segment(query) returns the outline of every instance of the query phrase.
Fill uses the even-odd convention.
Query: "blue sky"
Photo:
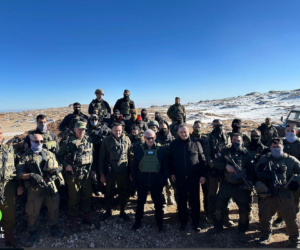
[[[104,98],[112,106],[122,95],[124,89],[129,89],[133,99],[138,107],[147,106],[151,104],[172,104],[175,96],[181,96],[181,103],[243,95],[253,91],[264,92],[271,90],[286,90],[300,88],[300,0],[272,0],[158,0],[71,0],[67,1],[47,0],[10,0],[0,2],[0,83],[1,87],[0,110],[29,109],[66,106],[76,101],[87,104],[95,97],[94,92],[97,87],[105,90]]]

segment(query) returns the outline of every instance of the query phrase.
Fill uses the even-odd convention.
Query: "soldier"
[[[124,120],[125,126],[125,131],[129,134],[131,133],[132,127],[138,125],[139,122],[140,129],[144,132],[148,129],[147,124],[142,121],[142,119],[140,115],[137,115],[136,110],[134,109],[131,114],[131,118],[127,120]]]
[[[220,170],[224,170],[224,180],[223,180],[219,191],[217,195],[216,204],[216,216],[214,226],[215,227],[208,232],[213,234],[223,231],[224,215],[228,205],[229,200],[233,198],[239,208],[239,222],[238,229],[241,237],[243,237],[249,226],[249,218],[248,214],[249,208],[249,204],[251,201],[251,190],[253,185],[252,183],[254,176],[254,167],[251,156],[243,145],[242,134],[238,133],[233,133],[232,138],[232,144],[224,147],[221,151],[221,155],[217,159],[214,166]],[[242,176],[244,176],[244,180]]]
[[[300,160],[300,138],[297,137],[298,130],[296,124],[288,124],[285,131],[286,132],[286,136],[283,140],[284,150],[284,152],[290,155],[295,157],[298,160]],[[298,187],[296,190],[292,190],[295,205],[296,209],[296,214],[298,214],[299,210],[300,191]],[[282,216],[278,210],[278,218],[274,221],[272,225],[275,227],[279,227],[283,224],[283,220]]]
[[[92,225],[93,223],[90,217],[91,200],[92,196],[91,178],[91,167],[93,160],[93,145],[92,140],[89,136],[85,134],[86,128],[86,122],[78,121],[75,125],[74,134],[72,134],[64,140],[57,155],[58,160],[63,166],[66,172],[66,183],[68,187],[69,203],[69,213],[71,220],[70,230],[73,232],[77,232],[78,228],[78,219],[80,208],[83,212],[83,218],[82,222],[87,224]],[[94,170],[92,176],[95,177],[96,173]]]
[[[130,218],[125,212],[125,207],[129,199],[130,194],[129,192],[130,186],[130,182],[129,173],[131,160],[130,159],[130,152],[131,144],[130,140],[123,132],[123,126],[119,123],[114,123],[112,130],[112,134],[106,138],[104,140],[101,146],[99,158],[99,171],[101,175],[101,182],[106,184],[105,205],[106,211],[101,219],[105,220],[111,216],[111,210],[113,206],[114,196],[115,184],[117,184],[118,196],[118,202],[120,206],[120,218],[123,218],[124,221],[128,221]]]
[[[60,131],[65,133],[64,140],[70,133],[74,133],[74,129],[75,125],[78,121],[82,121],[86,123],[88,122],[88,116],[82,113],[81,110],[81,104],[77,102],[76,101],[73,105],[74,112],[72,113],[74,114],[68,114],[62,121],[59,126],[59,129]]]
[[[205,136],[201,134],[201,122],[200,120],[196,120],[193,125],[193,131],[190,136],[192,137],[190,138],[201,143],[202,148],[205,149],[205,142],[206,138]],[[208,188],[207,183],[209,182],[207,182],[203,185],[201,185],[203,193],[203,197],[204,197],[203,201],[204,205],[204,210],[207,218],[208,212]],[[206,151],[204,149],[204,155],[205,153],[206,155]],[[206,160],[207,158],[207,157],[205,154]]]
[[[179,125],[184,124],[182,115],[178,114],[176,116],[176,122],[173,121],[173,122],[170,127],[170,131],[172,135],[176,138],[178,137],[178,129]]]
[[[121,115],[119,110],[115,109],[113,113],[113,115],[111,115],[109,120],[105,119],[105,120],[109,125],[109,127],[113,127],[111,126],[115,123],[121,123],[119,122],[123,121],[123,116]]]
[[[146,109],[145,108],[141,110],[141,115],[142,121],[146,123],[146,124],[150,121],[148,117],[148,113]]]
[[[284,145],[280,138],[274,138],[271,142],[271,152],[261,157],[257,165],[255,168],[257,179],[255,186],[257,192],[261,197],[259,205],[260,223],[261,232],[260,243],[264,244],[270,241],[272,231],[271,228],[271,221],[277,210],[279,210],[286,224],[290,245],[292,247],[299,247],[299,229],[296,222],[296,208],[291,190],[295,190],[299,188],[300,162],[294,157],[283,152]],[[296,174],[295,178],[292,174]]]
[[[273,138],[278,137],[278,133],[276,128],[271,124],[271,118],[266,118],[265,121],[265,123],[262,123],[258,128],[261,132],[262,143],[267,146],[269,146],[270,143]]]
[[[144,135],[145,143],[139,146],[135,149],[133,163],[131,170],[131,177],[134,185],[137,189],[138,195],[136,213],[135,218],[136,220],[132,228],[135,230],[139,229],[141,226],[141,221],[143,217],[144,209],[144,205],[146,202],[149,190],[154,204],[155,210],[155,218],[159,233],[160,232],[164,231],[163,222],[163,212],[162,208],[161,195],[163,186],[167,185],[168,171],[168,165],[167,154],[164,148],[156,144],[155,141],[156,136],[153,130],[149,130],[151,129],[145,131]]]
[[[158,132],[158,129],[159,125],[157,121],[150,121],[148,124],[148,128],[151,129],[156,133]]]
[[[156,135],[156,141],[157,145],[162,146],[165,150],[168,155],[169,152],[169,148],[170,144],[174,139],[174,138],[169,131],[169,126],[168,122],[164,121],[162,121],[159,125],[159,131]],[[167,182],[168,180],[168,184],[163,190],[162,200],[163,208],[164,212],[166,209],[166,205],[174,205],[173,195],[174,191],[169,179],[168,177]]]
[[[161,115],[160,112],[155,112],[155,121],[158,121],[156,122],[160,123],[164,120],[163,119]]]
[[[247,147],[250,142],[250,138],[246,133],[242,133],[241,130],[242,126],[242,122],[241,119],[234,119],[232,122],[232,132],[229,132],[228,134],[232,140],[232,137],[233,133],[241,133],[242,135],[243,143],[244,147]]]
[[[128,136],[131,142],[131,153],[133,154],[135,150],[135,148],[139,145],[144,143],[144,138],[140,136],[140,128],[137,126],[133,126],[131,132],[132,133],[128,135]]]
[[[89,117],[89,125],[88,134],[91,139],[92,139],[93,147],[93,157],[92,170],[96,171],[96,183],[94,179],[92,179],[92,182],[93,192],[97,195],[100,190],[103,194],[105,189],[103,185],[100,181],[100,175],[98,165],[98,157],[100,153],[100,149],[102,142],[105,138],[111,134],[111,130],[106,123],[101,122],[102,118],[97,115],[94,114]]]
[[[175,104],[171,105],[168,110],[167,113],[168,117],[172,120],[172,123],[176,123],[177,121],[177,116],[178,114],[182,115],[183,119],[183,122],[186,122],[186,111],[184,106],[180,104],[180,99],[181,98],[177,97],[175,99]]]
[[[44,148],[50,151],[55,154],[59,151],[59,147],[56,135],[52,132],[49,131],[47,127],[47,119],[45,115],[38,115],[36,118],[37,123],[37,127],[34,131],[29,131],[29,135],[26,136],[23,143],[21,150],[21,154],[25,153],[31,146],[30,141],[31,143],[30,137],[34,134],[41,134],[43,138],[44,142],[43,144]]]
[[[3,132],[0,127],[0,167],[1,171],[0,182],[0,210],[2,213],[2,226],[4,231],[5,237],[5,245],[11,246],[16,249],[16,240],[13,233],[13,230],[15,226],[16,210],[16,195],[22,195],[24,189],[21,182],[17,181],[16,174],[16,169],[17,159],[15,156],[13,147],[10,145],[4,145],[3,140]]]
[[[124,97],[117,100],[116,104],[115,105],[113,110],[115,111],[116,109],[120,111],[120,113],[124,118],[125,119],[129,119],[130,117],[131,111],[136,108],[135,107],[134,101],[130,100],[130,91],[126,89],[125,91],[124,89]]]
[[[63,238],[63,234],[58,227],[59,217],[59,194],[56,187],[55,180],[59,179],[61,184],[65,184],[64,183],[61,173],[61,168],[56,160],[55,154],[43,148],[43,143],[44,143],[42,135],[38,134],[31,135],[31,148],[21,155],[20,159],[20,163],[17,169],[17,174],[18,178],[25,180],[25,186],[28,190],[27,202],[25,210],[28,215],[28,229],[30,236],[26,243],[26,247],[32,247],[38,238],[37,224],[36,222],[43,204],[47,207],[49,216],[49,223],[51,227],[51,236],[58,238]]]
[[[193,229],[196,233],[202,229],[199,227],[200,213],[200,189],[199,182],[203,185],[206,181],[206,167],[205,158],[201,144],[190,139],[189,129],[187,124],[181,124],[178,129],[179,137],[170,143],[169,156],[169,171],[172,181],[176,183],[176,188],[178,199],[177,205],[180,224],[179,230],[184,232],[188,221],[187,201],[188,201],[191,209],[191,214]]]
[[[207,162],[210,168],[208,168],[208,184],[207,182],[208,190],[208,204],[207,223],[214,223],[216,206],[216,197],[218,188],[221,184],[223,180],[223,172],[217,169],[215,165],[216,165],[216,160],[221,152],[222,148],[231,143],[231,138],[224,132],[222,121],[218,119],[214,119],[212,125],[213,125],[213,129],[206,139],[205,144],[205,154]],[[228,218],[228,209],[226,215],[224,216],[225,222],[228,226],[230,226]]]
[[[89,115],[94,114],[95,109],[97,115],[103,117],[109,117],[111,113],[111,109],[109,105],[106,101],[102,99],[104,95],[104,91],[101,89],[96,89],[95,93],[96,97],[96,99],[92,100],[92,101],[89,106],[88,113],[91,114]]]

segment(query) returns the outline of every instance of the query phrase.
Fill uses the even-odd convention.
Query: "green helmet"
[[[260,197],[265,198],[269,197],[270,195],[269,190],[265,184],[260,181],[257,181],[254,186],[257,193]]]
[[[100,94],[104,95],[104,91],[101,89],[96,89],[95,92],[95,94]]]

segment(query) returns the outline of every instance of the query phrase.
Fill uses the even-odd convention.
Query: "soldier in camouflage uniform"
[[[159,125],[159,131],[156,135],[156,141],[157,145],[164,147],[167,154],[168,154],[169,150],[170,143],[175,139],[171,134],[169,131],[169,125],[166,121],[162,121]],[[168,177],[167,182],[168,180],[168,184],[167,186],[163,188],[163,193],[162,197],[163,205],[163,209],[165,212],[166,208],[166,205],[172,205],[174,204],[173,193],[174,195],[174,190],[170,181]],[[175,183],[173,183],[174,188],[175,187]]]
[[[2,142],[0,145],[0,170],[1,174],[0,179],[0,210],[2,213],[2,226],[4,231],[5,237],[5,244],[8,246],[16,247],[16,240],[14,237],[13,230],[15,226],[16,208],[16,194],[20,195],[23,193],[24,189],[21,182],[16,180],[16,167],[17,159],[15,156],[13,147],[10,145],[4,145],[3,140],[3,132],[0,127],[0,142]]]
[[[149,129],[152,129],[156,134],[158,132],[159,124],[157,121],[150,121],[147,125]]]
[[[200,142],[201,145],[203,149],[205,149],[205,145],[206,137],[205,135],[201,134],[201,122],[200,120],[196,120],[193,125],[193,131],[190,135],[191,139]],[[207,182],[203,185],[201,185],[203,193],[204,209],[207,218],[208,212],[208,182]],[[204,150],[204,153],[207,160],[207,158],[206,151]]]
[[[229,200],[233,198],[239,208],[239,222],[238,229],[242,238],[249,226],[248,208],[251,201],[251,192],[254,175],[254,165],[252,161],[252,156],[247,151],[245,147],[243,147],[242,134],[234,133],[232,136],[232,144],[224,147],[221,152],[215,163],[216,168],[224,171],[224,180],[223,180],[219,191],[217,195],[216,204],[216,215],[214,227],[209,233],[218,233],[223,231],[223,218],[228,205]],[[241,178],[234,178],[238,173],[237,169],[233,165],[237,164],[246,178],[249,182],[249,188],[247,187],[247,183]]]
[[[104,95],[104,91],[101,89],[96,89],[95,93],[96,97],[96,99],[92,100],[92,101],[89,106],[88,111],[89,114],[95,114],[95,112],[98,116],[105,117],[109,117],[111,113],[111,109],[109,105],[106,101],[102,99]]]
[[[87,131],[88,135],[92,139],[94,151],[93,149],[93,157],[92,170],[96,171],[96,181],[92,179],[92,182],[93,192],[97,195],[100,190],[102,194],[103,193],[104,193],[105,188],[103,184],[100,181],[100,175],[98,166],[99,162],[98,161],[98,157],[100,153],[100,148],[102,143],[105,138],[111,134],[111,130],[106,123],[100,121],[103,119],[97,115],[94,114],[89,117],[89,127]]]
[[[261,132],[262,143],[267,146],[269,146],[270,143],[273,138],[278,137],[278,133],[276,128],[271,124],[271,118],[266,118],[265,121],[265,123],[262,123],[258,128]]]
[[[173,136],[175,137],[173,138],[178,138],[178,129],[179,125],[184,124],[183,120],[183,116],[181,114],[177,114],[176,116],[176,120],[174,121],[173,122],[170,127],[170,131],[172,135]]]
[[[88,116],[82,113],[81,110],[81,104],[77,102],[76,101],[73,105],[74,112],[72,113],[74,114],[68,114],[62,121],[59,126],[59,130],[62,132],[64,132],[64,138],[62,139],[66,139],[67,135],[68,137],[70,133],[74,133],[74,129],[75,125],[78,121],[82,121],[86,123],[88,122]]]
[[[186,111],[184,106],[180,104],[180,99],[181,98],[177,97],[175,99],[175,104],[171,105],[168,110],[167,113],[168,117],[172,120],[172,123],[176,123],[177,121],[177,116],[178,114],[182,115],[183,119],[183,122],[186,122]]]
[[[89,136],[85,134],[86,127],[86,123],[79,121],[75,124],[74,133],[64,140],[57,155],[58,160],[63,166],[66,172],[66,183],[68,187],[69,197],[69,214],[71,218],[71,224],[70,229],[75,233],[78,229],[78,220],[80,209],[83,213],[83,221],[81,222],[92,225],[93,223],[90,217],[91,200],[92,196],[91,178],[91,167],[93,160],[93,145],[92,140]],[[94,178],[96,174],[95,170],[92,174]]]
[[[285,131],[286,132],[286,136],[283,140],[284,150],[284,152],[290,155],[295,157],[298,160],[300,160],[300,138],[297,137],[298,130],[296,124],[288,124]],[[296,190],[292,190],[296,210],[297,215],[299,211],[300,189],[298,187]],[[273,222],[273,226],[275,227],[279,227],[283,224],[283,220],[282,216],[279,211],[278,214],[278,218]]]
[[[241,119],[234,119],[232,122],[232,132],[229,132],[228,134],[232,140],[232,134],[235,133],[241,133],[242,135],[242,136],[244,147],[247,147],[250,142],[250,138],[246,133],[242,133],[241,130],[242,126],[242,122]]]
[[[59,179],[61,184],[65,184],[61,174],[61,170],[54,154],[43,148],[43,137],[39,134],[31,135],[31,148],[21,155],[20,159],[20,163],[17,169],[17,176],[21,179],[25,180],[25,186],[28,190],[27,204],[25,209],[28,216],[28,230],[30,234],[28,241],[26,242],[26,246],[29,247],[33,246],[38,237],[37,224],[36,222],[43,204],[47,207],[49,216],[49,223],[51,227],[51,234],[53,237],[62,238],[64,234],[58,229],[59,215],[59,194],[56,187],[55,180]]]
[[[38,115],[36,118],[37,124],[37,128],[35,129],[37,130],[29,131],[29,135],[26,136],[23,143],[21,150],[21,154],[25,153],[31,146],[30,141],[31,143],[30,136],[31,136],[35,134],[41,134],[43,138],[44,142],[43,147],[44,145],[44,148],[50,151],[55,154],[59,151],[59,147],[56,135],[52,132],[50,132],[47,128],[47,119],[45,115]]]
[[[213,126],[213,130],[206,138],[204,150],[208,166],[209,164],[208,173],[208,180],[207,184],[208,188],[208,196],[207,221],[210,223],[214,223],[216,204],[216,197],[219,185],[221,185],[223,178],[223,171],[216,168],[216,160],[219,156],[221,152],[222,148],[223,148],[231,143],[231,139],[225,132],[223,129],[223,125],[220,119],[215,119],[212,124]],[[228,219],[227,214],[223,219]]]
[[[124,97],[117,100],[116,104],[115,105],[113,110],[115,111],[116,109],[120,111],[120,113],[123,117],[125,119],[129,119],[131,114],[131,112],[134,108],[135,110],[135,105],[134,101],[130,99],[130,93],[128,89],[124,90]]]
[[[277,210],[279,210],[286,224],[290,245],[292,247],[299,247],[299,229],[296,222],[296,209],[293,196],[291,190],[296,190],[299,188],[300,162],[294,157],[283,152],[283,141],[279,138],[274,138],[271,142],[271,152],[261,157],[255,169],[257,178],[257,182],[255,184],[256,191],[261,197],[259,205],[260,225],[262,235],[259,241],[263,244],[267,243],[270,239],[272,231],[271,228],[271,221]],[[293,174],[297,175],[290,181]]]
[[[126,221],[130,219],[128,215],[125,212],[125,208],[129,199],[130,193],[130,169],[131,159],[130,161],[131,153],[130,155],[131,144],[130,140],[123,132],[123,126],[118,123],[114,123],[112,130],[112,134],[106,138],[104,140],[101,146],[99,158],[99,171],[101,175],[101,182],[106,184],[105,205],[106,211],[101,219],[105,220],[112,215],[111,210],[113,207],[114,202],[114,198],[115,184],[117,184],[118,196],[118,205],[120,205],[120,218]]]

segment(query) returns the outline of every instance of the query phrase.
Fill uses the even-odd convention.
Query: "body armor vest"
[[[38,132],[38,134],[41,134],[43,138],[44,141],[43,146],[44,149],[54,152],[57,146],[57,145],[56,141],[51,137],[49,129],[48,131],[47,129],[46,133],[42,133]],[[33,134],[32,135],[37,133],[37,130],[29,132],[29,134]]]
[[[156,146],[156,149],[144,149],[144,146],[142,146],[142,149],[144,153],[144,155],[141,161],[140,160],[139,168],[141,172],[157,173],[160,169],[160,165],[159,161],[157,157],[157,153],[159,149],[159,146]]]
[[[71,155],[72,159],[73,159],[76,166],[81,167],[85,165],[91,164],[93,160],[93,148],[90,142],[88,141],[86,135],[83,140],[78,140],[80,139],[75,138],[75,140],[69,141],[67,141],[68,149],[68,151]],[[70,152],[70,151],[69,146],[70,143],[76,144],[75,145],[77,149],[75,152]]]
[[[106,117],[108,112],[103,100],[102,100],[99,102],[95,100],[92,103],[92,104],[94,108],[94,110],[98,110],[98,115],[100,116],[104,116]]]
[[[128,102],[124,101],[121,103],[121,114],[124,115],[130,115],[130,104],[128,100]]]
[[[1,182],[4,178],[5,181],[8,181],[16,177],[16,171],[14,157],[14,151],[12,146],[7,146],[2,144],[0,147],[0,180]],[[6,162],[6,164],[5,171],[4,171],[3,170],[4,164],[5,160]],[[4,175],[3,177],[3,173],[4,172]],[[7,158],[5,156],[6,154]],[[4,149],[2,148],[5,147]]]

